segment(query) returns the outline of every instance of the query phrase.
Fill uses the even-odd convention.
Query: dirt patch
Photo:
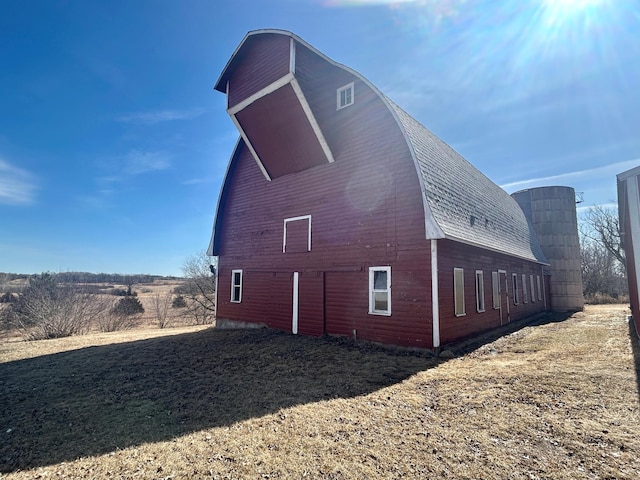
[[[99,337],[94,346],[67,344],[74,339],[0,344],[0,461],[3,478],[422,478],[553,479],[640,478],[640,422],[636,370],[638,366],[623,306],[597,306],[562,321],[524,327],[446,362],[415,352],[355,345],[345,340],[296,337],[265,330],[237,331],[204,330],[142,340]],[[47,345],[40,354],[24,348],[34,344]]]

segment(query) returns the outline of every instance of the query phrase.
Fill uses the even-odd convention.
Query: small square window
[[[353,104],[354,102],[354,82],[342,87],[337,90],[337,110],[344,108]]]

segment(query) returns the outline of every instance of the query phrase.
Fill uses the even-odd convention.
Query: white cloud
[[[35,199],[36,184],[32,175],[27,171],[14,166],[0,158],[0,204],[19,205],[25,205],[33,203]]]
[[[606,178],[615,178],[616,175],[622,172],[640,165],[640,159],[634,159],[610,164],[600,167],[570,172],[544,177],[516,181],[501,185],[502,188],[506,190],[523,189],[560,182],[570,184],[578,181],[595,180]]]
[[[193,185],[197,184],[210,183],[212,179],[208,178],[192,178],[194,179],[190,179],[180,182],[184,185]]]
[[[171,159],[169,155],[163,152],[150,152],[135,150],[131,150],[124,158],[124,172],[130,175],[137,175],[152,171],[165,170],[171,166]]]
[[[144,125],[152,125],[163,122],[179,120],[187,120],[195,118],[205,113],[205,109],[201,108],[191,108],[193,109],[177,110],[170,110],[172,109],[141,112],[132,112],[121,115],[117,119],[118,121],[126,123],[132,123]]]

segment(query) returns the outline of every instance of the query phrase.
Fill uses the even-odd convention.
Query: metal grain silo
[[[512,197],[517,201],[532,225],[537,235],[541,247],[550,264],[549,271],[551,277],[545,277],[549,283],[551,309],[557,311],[571,311],[582,310],[584,306],[581,267],[581,257],[577,223],[575,190],[571,187],[559,186],[550,186],[527,189],[513,193]]]

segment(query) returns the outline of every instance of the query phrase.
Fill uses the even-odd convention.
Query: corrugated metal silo
[[[552,310],[559,311],[571,311],[582,310],[584,306],[580,248],[577,224],[576,203],[576,197],[574,188],[563,186],[551,186],[528,189],[513,193],[512,196],[518,203],[531,223],[537,235],[540,245],[550,264],[550,277],[545,277],[549,280],[550,290],[550,305]]]

